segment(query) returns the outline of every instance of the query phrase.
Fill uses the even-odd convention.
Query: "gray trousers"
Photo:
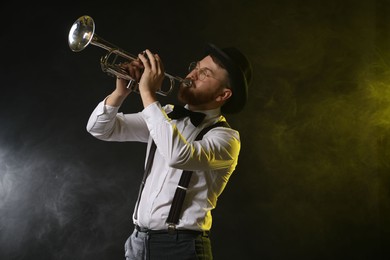
[[[213,260],[211,246],[209,237],[200,233],[199,234],[193,233],[184,233],[178,232],[173,234],[163,233],[154,233],[140,232],[135,229],[131,235],[130,235],[125,244],[125,260],[165,260],[163,259],[171,260]]]

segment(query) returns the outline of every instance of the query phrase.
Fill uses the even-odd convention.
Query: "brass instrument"
[[[133,91],[138,93],[138,82],[128,74],[128,72],[121,68],[120,64],[116,63],[119,57],[129,61],[137,60],[137,57],[121,49],[107,41],[97,36],[95,32],[95,23],[92,17],[85,15],[78,18],[73,24],[69,32],[68,39],[68,43],[71,50],[75,52],[81,51],[84,49],[90,44],[100,47],[108,51],[106,55],[102,57],[100,61],[102,70],[108,74],[128,81],[127,87]],[[156,93],[165,96],[169,95],[177,83],[181,84],[186,87],[190,87],[193,82],[189,79],[185,79],[165,73],[165,77],[169,79],[170,84],[168,90],[164,91],[161,87]]]

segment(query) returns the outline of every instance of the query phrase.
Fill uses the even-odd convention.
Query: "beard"
[[[190,104],[188,105],[198,106],[210,103],[211,102],[215,99],[216,95],[216,91],[214,92],[202,92],[196,91],[196,88],[190,87],[184,87],[180,86],[178,94],[178,100],[184,104]]]

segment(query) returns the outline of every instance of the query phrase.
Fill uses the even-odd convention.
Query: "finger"
[[[145,54],[142,53],[138,54],[138,58],[140,59],[142,63],[144,68],[146,68],[150,69],[150,65],[148,59],[143,55]]]
[[[121,62],[123,63],[119,63],[119,67],[124,70],[127,70],[127,66],[128,66],[127,62]]]
[[[157,55],[155,53],[154,57],[156,65],[156,72],[159,74],[163,73],[162,72],[162,66],[161,61]]]
[[[145,52],[146,54],[152,69],[152,70],[156,70],[156,61],[154,56],[152,52],[148,49],[146,49]]]
[[[143,65],[142,61],[138,58],[132,61],[132,63],[133,65],[140,69],[143,69],[144,68]]]
[[[137,80],[138,81],[139,81],[142,75],[141,69],[142,71],[143,67],[142,66],[142,69],[139,68],[135,70],[135,76]]]
[[[164,67],[162,62],[158,54],[155,54],[154,56],[155,58],[157,67],[159,72],[163,72],[164,71]]]
[[[138,79],[136,78],[136,74],[138,70],[138,68],[133,65],[130,65],[128,69],[130,77],[135,78],[137,81]]]
[[[129,63],[125,62],[123,62],[121,63],[118,64],[119,71],[117,71],[123,74],[127,74],[129,73],[129,69],[130,69]],[[119,76],[116,78],[121,79],[123,79]]]

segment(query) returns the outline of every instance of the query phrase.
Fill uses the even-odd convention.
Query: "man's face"
[[[186,78],[190,78],[192,81],[192,87],[180,87],[178,95],[179,100],[183,103],[195,106],[199,106],[206,105],[214,101],[219,94],[220,94],[224,87],[227,87],[227,81],[228,75],[226,70],[220,67],[214,62],[210,56],[207,56],[200,61],[199,61],[195,69],[188,74]]]

